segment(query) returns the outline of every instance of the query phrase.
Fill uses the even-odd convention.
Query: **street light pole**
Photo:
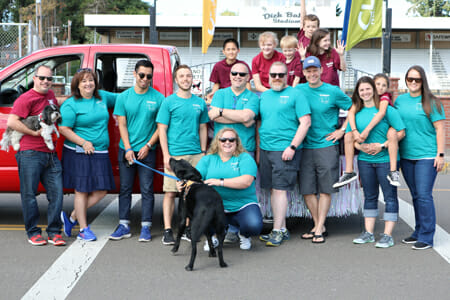
[[[156,4],[157,0],[153,0],[153,2],[154,3],[150,4],[149,12],[150,18],[149,37],[150,44],[157,44],[158,42],[158,33],[156,29]]]
[[[386,4],[386,10],[385,29],[383,35],[382,45],[383,49],[383,73],[387,74],[389,75],[391,71],[391,49],[392,27],[392,9],[388,7],[388,0],[385,0]]]

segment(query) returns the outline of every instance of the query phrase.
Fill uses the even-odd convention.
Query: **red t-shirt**
[[[332,85],[339,86],[339,81],[338,70],[341,70],[339,53],[338,55],[337,51],[333,47],[329,58],[327,53],[317,56],[321,63],[323,71],[321,77],[321,81],[328,83]],[[311,54],[307,52],[306,57],[311,56]]]
[[[231,65],[227,64],[226,59],[220,61],[215,64],[211,73],[209,81],[215,83],[219,83],[219,89],[221,89],[226,88],[231,86],[230,75],[231,68],[237,63],[242,63],[246,65],[249,70],[249,82],[252,78],[252,75],[251,70],[247,63],[243,61],[239,60],[237,60],[233,63]]]
[[[388,92],[384,93],[384,94],[380,96],[380,101],[388,101],[389,105],[393,107],[394,106],[392,101],[392,97],[390,93]]]
[[[300,59],[300,57],[295,56],[293,60],[291,62],[287,63],[286,62],[286,58],[284,58],[283,62],[286,63],[288,70],[288,80],[287,82],[291,87],[294,81],[296,75],[297,76],[301,78],[303,76],[302,71],[302,65]]]
[[[256,56],[253,58],[252,63],[252,74],[259,74],[260,80],[263,86],[270,89],[269,80],[269,72],[271,65],[275,62],[279,61],[283,61],[283,59],[285,59],[283,54],[275,50],[274,49],[274,53],[271,59],[268,60],[264,58],[263,53],[261,52]]]
[[[299,44],[302,44],[306,49],[309,46],[310,42],[311,39],[305,36],[305,33],[303,29],[299,29],[301,30],[299,31],[297,37]]]
[[[11,114],[15,114],[21,118],[26,118],[26,117],[39,115],[47,105],[52,104],[58,105],[56,98],[52,90],[49,90],[47,94],[43,94],[39,93],[33,89],[31,89],[17,98],[15,102],[11,111]],[[33,136],[25,134],[22,138],[20,142],[20,151],[31,150],[39,151],[44,152],[55,152],[49,149],[46,145],[43,138],[40,136]]]

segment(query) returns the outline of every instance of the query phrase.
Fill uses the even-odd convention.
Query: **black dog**
[[[191,236],[191,255],[189,263],[185,268],[188,271],[192,271],[197,251],[197,243],[202,234],[206,235],[208,240],[210,257],[215,257],[216,253],[212,242],[210,228],[214,229],[219,242],[218,251],[219,261],[220,267],[228,267],[224,261],[223,256],[223,243],[225,235],[226,220],[223,203],[221,197],[214,188],[203,183],[201,175],[190,163],[182,159],[178,160],[171,158],[169,163],[171,168],[177,177],[185,181],[184,187],[180,197],[178,208],[178,212],[181,219],[179,225],[176,241],[171,251],[175,253],[178,251],[182,234],[184,233],[186,226],[186,218],[190,218]]]

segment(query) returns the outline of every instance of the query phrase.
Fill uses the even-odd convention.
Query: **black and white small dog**
[[[56,134],[59,139],[59,133],[54,123],[61,123],[61,114],[58,107],[54,104],[50,104],[44,108],[44,109],[39,115],[35,116],[31,116],[21,120],[22,123],[26,125],[30,129],[36,131],[42,128],[41,134],[47,146],[50,150],[54,150],[54,145],[52,139],[52,134],[54,130]],[[0,142],[1,150],[5,151],[9,151],[9,146],[12,145],[14,150],[17,151],[20,149],[20,140],[24,134],[20,132],[16,131],[9,127],[5,131],[2,139]]]

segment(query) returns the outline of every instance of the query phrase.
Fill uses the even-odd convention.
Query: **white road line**
[[[434,238],[434,244],[433,249],[445,260],[450,264],[450,234],[446,232],[443,228],[436,224],[436,230]],[[413,205],[399,198],[399,217],[402,219],[413,229],[415,228],[415,218]],[[380,190],[379,199],[383,204],[385,203],[381,189]]]
[[[86,242],[78,240],[74,241],[61,256],[57,258],[53,264],[40,278],[23,297],[22,299],[65,299],[74,287],[83,274],[89,267],[108,240],[109,235],[111,234],[118,222],[117,216],[118,208],[118,197],[109,204],[91,224],[93,229],[97,236],[97,241],[93,242]],[[132,194],[132,208],[140,198],[139,194]]]

